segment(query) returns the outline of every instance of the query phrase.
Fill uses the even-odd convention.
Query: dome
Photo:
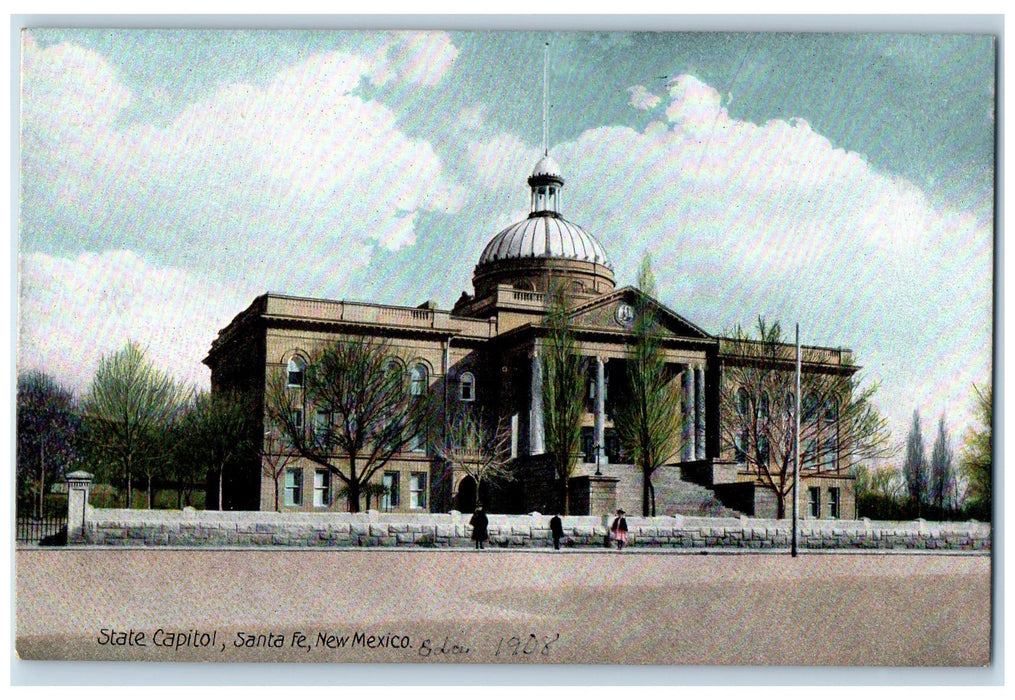
[[[557,216],[547,214],[531,216],[506,228],[489,241],[479,260],[480,265],[500,260],[538,257],[547,258],[562,258],[597,263],[612,269],[602,246],[588,233],[579,226]]]
[[[537,163],[532,172],[532,177],[549,176],[563,181],[561,174],[561,169],[558,163],[551,157],[547,154],[542,157]]]

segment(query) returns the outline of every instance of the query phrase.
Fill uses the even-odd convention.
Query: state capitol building
[[[561,215],[562,170],[551,156],[543,156],[527,180],[532,194],[530,215],[489,239],[472,273],[474,294],[463,293],[450,310],[428,302],[418,306],[399,306],[266,294],[258,297],[218,334],[204,362],[211,370],[212,391],[235,390],[252,397],[263,419],[265,387],[271,375],[284,371],[297,385],[311,353],[326,343],[357,336],[383,340],[404,365],[411,384],[446,393],[445,400],[475,403],[493,411],[510,427],[510,481],[500,485],[483,483],[479,497],[491,512],[551,512],[561,506],[553,500],[555,475],[545,456],[540,351],[547,334],[548,290],[562,284],[570,293],[572,328],[579,352],[589,360],[582,425],[582,448],[571,481],[569,500],[572,514],[604,515],[618,508],[640,515],[642,504],[641,469],[626,461],[614,427],[614,403],[625,384],[624,362],[632,355],[634,309],[645,302],[655,309],[667,363],[680,382],[682,431],[672,462],[652,475],[657,514],[740,514],[775,518],[775,498],[743,460],[734,445],[723,444],[719,392],[730,357],[723,338],[711,334],[632,286],[617,288],[611,258],[593,235]],[[387,490],[368,507],[393,512],[469,512],[477,502],[476,483],[463,471],[447,467],[420,442],[397,454],[376,477]],[[339,480],[311,461],[296,458],[282,476],[280,509],[286,511],[346,511]],[[854,518],[853,480],[843,458],[830,470],[801,474],[801,517]],[[227,509],[274,510],[274,480],[253,464],[222,486]],[[855,370],[849,350],[807,347],[802,350],[805,371],[851,375]]]

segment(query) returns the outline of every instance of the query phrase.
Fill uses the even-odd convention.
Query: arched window
[[[818,403],[817,398],[813,393],[808,393],[803,400],[803,420],[808,421],[813,421],[816,417]]]
[[[767,420],[769,416],[769,398],[767,393],[762,393],[758,405],[758,416],[759,420]]]
[[[423,363],[417,363],[410,369],[410,394],[413,396],[420,396],[424,394],[429,384],[428,379],[428,369]]]
[[[823,410],[824,422],[829,424],[837,422],[837,403],[834,398],[829,397],[825,399]]]
[[[292,388],[301,388],[304,386],[306,365],[306,361],[298,355],[294,355],[289,361],[287,367],[287,385]]]
[[[749,412],[749,398],[748,393],[745,388],[739,388],[737,395],[737,402],[736,407],[738,416],[743,417],[747,416]]]
[[[475,376],[470,372],[464,372],[459,379],[459,397],[462,402],[470,402],[475,400]]]
[[[790,392],[787,392],[785,398],[785,410],[788,416],[792,417],[794,414],[796,406],[795,405],[796,401],[794,393]]]

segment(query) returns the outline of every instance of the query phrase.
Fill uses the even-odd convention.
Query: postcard
[[[20,31],[15,646],[19,660],[765,667],[989,668],[992,658],[994,260],[997,37],[982,32],[886,33],[61,28],[31,25]]]

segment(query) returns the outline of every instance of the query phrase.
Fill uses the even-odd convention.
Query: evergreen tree
[[[903,468],[909,500],[918,508],[928,500],[928,492],[929,478],[920,421],[919,410],[914,410],[912,426],[907,437],[905,462]]]
[[[930,502],[942,511],[946,508],[954,507],[954,497],[955,477],[953,469],[953,452],[948,435],[943,414],[939,421],[937,437],[933,446],[930,463],[930,475],[929,494]]]

